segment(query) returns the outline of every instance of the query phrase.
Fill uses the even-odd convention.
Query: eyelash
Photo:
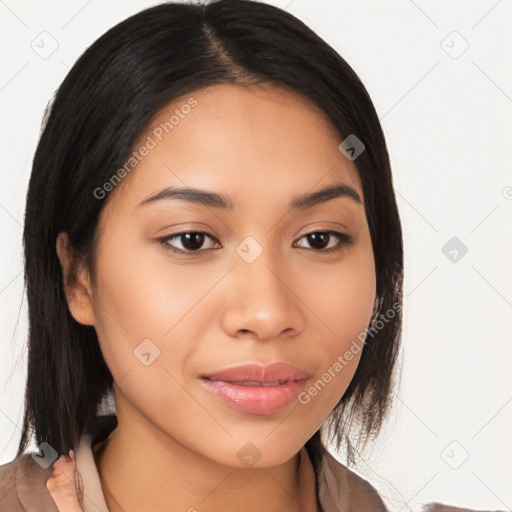
[[[353,237],[347,234],[331,230],[318,230],[307,233],[298,239],[299,240],[312,234],[324,233],[333,236],[338,239],[338,244],[334,247],[327,249],[311,249],[305,248],[305,249],[314,251],[321,254],[326,254],[336,252],[353,243]],[[169,245],[168,241],[187,234],[201,234],[213,240],[216,240],[212,236],[205,232],[199,231],[183,231],[185,232],[176,233],[156,240],[162,245],[164,249],[173,253],[183,254],[188,256],[190,255],[194,255],[209,249],[200,249],[195,251],[187,250],[177,249]]]

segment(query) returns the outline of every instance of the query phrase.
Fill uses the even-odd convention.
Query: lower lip
[[[278,413],[290,405],[297,401],[299,394],[304,387],[307,379],[292,381],[279,385],[273,386],[246,386],[224,381],[212,380],[202,378],[201,381],[206,388],[216,396],[228,405],[234,408],[248,413],[260,415],[266,415]]]

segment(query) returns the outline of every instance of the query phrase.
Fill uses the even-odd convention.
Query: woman
[[[389,409],[401,327],[403,263],[402,238],[385,140],[371,100],[356,74],[332,48],[292,15],[272,6],[240,0],[221,0],[207,5],[163,4],[137,14],[105,33],[77,62],[55,96],[36,153],[27,198],[24,239],[29,310],[29,360],[23,432],[16,459],[0,468],[0,505],[7,510],[69,511],[270,510],[299,511],[386,510],[383,499],[369,483],[335,460],[324,448],[326,438],[345,445],[350,459],[378,432]],[[101,402],[113,395],[116,414],[97,415]],[[32,433],[40,451],[25,454]]]

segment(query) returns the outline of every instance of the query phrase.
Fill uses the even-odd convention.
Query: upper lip
[[[268,383],[273,382],[282,382],[301,380],[308,378],[310,374],[294,365],[283,362],[278,362],[267,365],[249,364],[226,368],[203,376],[210,380],[216,380],[230,382],[244,382],[248,381]]]

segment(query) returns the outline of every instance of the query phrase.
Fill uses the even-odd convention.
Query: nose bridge
[[[297,330],[301,327],[301,314],[297,307],[297,302],[287,282],[287,276],[279,256],[279,251],[266,248],[260,244],[252,237],[247,237],[236,249],[237,253],[231,278],[233,279],[232,294],[228,301],[228,306],[225,318],[226,323],[225,327],[233,336],[238,331],[251,331],[260,338],[271,338],[288,329]]]
[[[268,244],[264,247],[257,242],[253,237],[247,237],[237,248],[238,260],[236,263],[237,271],[237,279],[239,279],[246,296],[252,296],[253,300],[261,301],[261,305],[274,303],[276,307],[288,302],[289,291],[284,282],[286,277],[282,272],[282,267],[278,250],[271,249]]]

